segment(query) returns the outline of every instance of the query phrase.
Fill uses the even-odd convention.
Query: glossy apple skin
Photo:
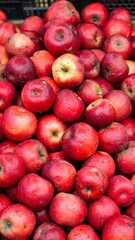
[[[121,86],[121,90],[125,92],[129,97],[131,101],[135,101],[135,73],[129,75],[122,81]]]
[[[112,83],[116,83],[122,81],[129,73],[129,68],[126,61],[122,55],[123,54],[121,54],[117,52],[109,52],[111,53],[106,53],[101,62],[101,70],[104,78],[108,81]]]
[[[15,25],[13,23],[9,22],[4,22],[0,24],[0,44],[4,46],[5,46],[6,41],[16,32]]]
[[[75,55],[70,53],[67,53],[63,54],[56,59],[55,60],[52,66],[52,75],[54,79],[59,86],[63,88],[73,88],[77,86],[83,82],[85,76],[85,72],[84,65],[78,56]]]
[[[74,166],[72,164],[65,160],[55,159],[51,160],[49,160],[48,163],[45,164],[41,170],[41,176],[46,179],[50,181],[53,185],[54,186],[56,191],[59,192],[71,192],[74,188],[76,174],[76,170]]]
[[[18,144],[19,143],[15,141],[10,139],[4,139],[4,140],[0,142],[0,154],[9,152],[12,153],[13,153],[15,149]]]
[[[116,167],[115,162],[112,156],[106,152],[102,151],[96,151],[93,155],[86,159],[82,165],[83,166],[96,167],[100,169],[102,170],[100,171],[104,171],[104,172],[107,176],[108,178],[112,177],[115,173]]]
[[[104,151],[110,154],[115,154],[121,151],[126,145],[128,140],[127,141],[127,136],[126,131],[123,125],[118,122],[113,122],[112,124],[104,128],[98,130],[99,140],[99,146],[98,144],[99,150]]]
[[[77,121],[80,120],[83,114],[85,109],[85,105],[81,98],[72,90],[70,89],[64,89],[57,93],[53,106],[53,111],[56,116],[61,120],[66,123],[72,123]]]
[[[75,26],[80,22],[80,15],[78,11],[72,3],[68,1],[57,1],[53,3],[45,13],[43,18],[45,23],[53,19],[58,18],[64,20],[69,23]]]
[[[0,103],[1,101],[0,106],[0,111],[1,113],[4,112],[5,109],[10,106],[13,105],[16,93],[16,90],[14,85],[8,81],[3,79],[1,79],[0,82]]]
[[[44,76],[51,76],[51,71],[53,70],[51,70],[53,62],[54,62],[55,58],[49,51],[42,49],[44,50],[41,50],[34,52],[32,56],[30,58],[32,61],[34,65],[36,70],[36,74],[38,78]],[[35,78],[31,79],[32,80]]]
[[[109,19],[121,19],[128,23],[130,26],[131,22],[131,15],[129,10],[125,8],[121,7],[118,7],[114,9],[109,13]]]
[[[98,25],[98,26],[103,27],[103,26],[108,19],[108,11],[104,4],[96,2],[97,3],[90,3],[81,10],[81,19],[85,22],[93,22]]]
[[[83,223],[84,224],[80,224],[76,226],[71,229],[70,230],[67,236],[67,240],[78,240],[78,236],[79,238],[79,240],[85,240],[90,238],[92,240],[100,240],[100,239],[95,231],[90,225]]]
[[[11,36],[8,40],[9,41],[6,41],[5,47],[7,52],[12,56],[14,55],[23,54],[29,57],[30,56],[34,53],[35,49],[35,45],[33,41],[27,36],[25,34],[18,32],[20,33],[16,33]]]
[[[52,220],[56,223],[62,226],[65,225],[63,226],[73,227],[83,222],[86,217],[87,213],[87,205],[85,201],[80,196],[69,193],[60,192],[60,193],[55,194],[55,195],[52,200],[49,207],[49,214]]]
[[[121,34],[115,34],[113,35],[112,35],[106,38],[103,44],[103,50],[106,52],[118,52],[122,54],[124,58],[124,59],[128,59],[131,55],[133,48],[132,49],[132,44],[129,38]]]
[[[111,217],[106,223],[103,229],[102,236],[102,240],[113,240],[117,239],[121,240],[125,239],[126,240],[134,240],[135,234],[135,221],[131,218],[127,216],[122,214],[123,215],[115,216]]]
[[[11,187],[16,185],[20,178],[21,179],[26,173],[26,167],[24,161],[19,157],[16,154],[12,153],[4,153],[0,155],[0,164],[1,168],[0,177],[0,188],[6,188]]]
[[[80,59],[84,66],[85,72],[84,71],[85,77],[85,78],[92,79],[94,79],[98,77],[100,72],[100,63],[96,55],[89,49],[80,49],[76,54]]]
[[[98,84],[99,84],[102,89],[103,95],[104,98],[106,94],[110,92],[109,91],[114,89],[114,88],[113,84],[107,81],[107,80],[102,77],[97,77],[96,80]]]
[[[65,53],[71,53],[75,54],[78,50],[80,46],[80,38],[75,27],[73,25],[63,21],[64,22],[58,23],[60,22],[56,23],[56,22],[49,27],[46,31],[43,38],[44,43],[48,51],[54,55],[56,57],[57,57]]]
[[[46,81],[42,80],[35,79],[27,82],[23,87],[21,91],[21,99],[23,104],[26,108],[32,112],[43,113],[41,112],[46,112],[51,108],[53,104],[55,99],[55,95],[53,90],[51,86]]]
[[[106,174],[103,171],[96,167],[84,166],[80,169],[79,169],[76,175],[75,186],[76,191],[78,195],[84,199],[84,200],[89,201],[97,199],[103,195],[107,189],[108,185],[108,178]]]
[[[135,119],[134,118],[129,116],[130,117],[128,117],[122,121],[121,120],[121,124],[125,127],[128,137],[128,141],[134,141],[135,139]]]
[[[44,165],[48,162],[49,158],[48,153],[45,146],[39,141],[35,139],[30,139],[23,141],[18,144],[15,149],[14,152],[17,156],[21,157],[25,163],[26,164],[27,172],[31,172],[36,173],[40,171]]]
[[[115,90],[111,90],[105,97],[105,99],[107,99],[113,106],[116,113],[116,121],[120,122],[121,121],[122,121],[128,117],[130,116],[132,109],[132,105],[130,99],[126,93],[121,90],[117,89],[113,89]]]
[[[79,86],[76,91],[80,98],[82,99],[86,106],[87,106],[94,101],[103,97],[103,94],[102,89],[99,84],[98,84],[96,80],[90,79],[84,79],[84,80]]]
[[[123,175],[122,175],[119,174],[114,176],[109,179],[109,183],[106,194],[107,196],[112,198],[120,207],[126,207],[128,206],[135,201],[135,186],[128,178]]]
[[[66,240],[66,234],[63,228],[57,224],[51,221],[48,221],[50,222],[40,224],[39,226],[35,228],[33,235],[33,240],[39,240],[41,238],[49,240],[51,240],[53,236],[55,240]]]
[[[130,37],[131,35],[131,28],[129,24],[123,20],[119,19],[110,19],[104,24],[103,29],[103,30],[105,37],[106,38],[112,35],[117,34],[121,34],[127,37]]]
[[[47,205],[48,206],[52,199],[54,195],[54,188],[50,181],[47,180],[43,178],[39,175],[35,173],[28,173],[20,180],[17,186],[17,197],[19,201],[23,203],[31,209],[35,211],[39,211],[44,209]],[[33,191],[35,192],[33,196]]]
[[[3,212],[0,217],[0,230],[3,236],[7,237],[8,239],[12,239],[16,240],[20,239],[21,240],[28,239],[28,238],[32,233],[36,225],[36,218],[34,212],[24,205],[19,203],[15,204],[13,204],[7,207]]]
[[[99,140],[98,135],[98,134],[94,128],[88,124],[84,122],[77,122],[72,124],[65,130],[65,131],[63,135],[61,145],[62,143],[62,150],[64,154],[68,156],[71,160],[76,161],[83,161],[88,157],[92,155],[97,149]]]
[[[85,121],[96,129],[100,129],[106,127],[116,120],[116,113],[114,108],[111,102],[103,98],[102,99],[98,99],[92,102],[86,107],[85,112]]]
[[[47,114],[41,117],[38,121],[36,132],[36,139],[40,141],[44,144],[47,149],[48,153],[57,151],[61,150],[61,145],[62,137],[67,127],[67,125],[62,121],[54,114],[53,113],[51,114]]]
[[[111,198],[107,196],[104,195],[94,201],[89,203],[88,206],[88,211],[87,220],[90,226],[91,226],[96,230],[100,232],[102,231],[104,226],[108,219],[109,219],[113,216],[116,216],[121,214],[121,211],[119,205]]]
[[[133,141],[128,141],[127,145],[126,146],[122,151],[118,153],[114,156],[117,168],[123,173],[124,176],[124,174],[131,175],[129,174],[134,174],[135,170],[135,164],[134,160],[135,156],[135,140]]]
[[[24,55],[16,55],[12,57],[11,57],[7,64],[6,65],[4,72],[5,76],[9,82],[10,81],[13,85],[18,86],[23,86],[27,81],[32,80],[36,78],[36,74],[35,67],[31,59],[28,57]]]
[[[11,202],[10,198],[8,198],[8,196],[6,194],[2,193],[0,193],[0,216],[2,214],[3,210],[7,207],[12,204],[12,200]]]
[[[125,210],[125,214],[130,217],[134,219],[135,221],[135,202],[134,202],[128,206]]]
[[[23,31],[33,31],[37,33],[40,33],[40,30],[44,23],[42,19],[38,16],[34,15],[35,16],[30,16],[25,18],[21,24],[20,28],[22,32]]]
[[[17,141],[22,141],[32,137],[35,134],[37,126],[37,120],[36,116],[32,112],[28,110],[24,107],[12,105],[5,110],[2,117],[2,129],[6,137],[12,140]]]
[[[0,53],[1,51],[0,58],[0,64],[7,64],[8,60],[9,62],[10,56],[7,51],[5,47],[6,46],[0,45]]]
[[[83,49],[94,49],[92,48],[100,49],[102,46],[104,39],[104,35],[103,31],[99,26],[94,23],[90,22],[82,22],[78,24],[76,28],[78,34],[80,38],[80,48]]]

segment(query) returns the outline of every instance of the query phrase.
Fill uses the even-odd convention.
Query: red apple
[[[106,174],[108,178],[112,177],[115,173],[116,167],[115,162],[112,156],[106,152],[102,151],[96,151],[94,154],[85,160],[82,166],[96,167],[102,170],[100,171],[104,171],[105,175]]]
[[[132,44],[129,38],[121,34],[115,34],[113,35],[112,35],[106,38],[103,44],[103,49],[106,53],[111,52],[117,52],[122,54],[124,58],[125,59],[129,59],[130,55],[131,56],[133,48],[132,49]]]
[[[102,49],[101,49],[94,48],[90,50],[98,57],[98,58],[101,63],[103,56],[104,58],[105,53]]]
[[[3,212],[0,217],[0,231],[2,235],[9,239],[13,239],[16,240],[21,239],[19,240],[29,239],[27,238],[31,235],[35,228],[36,224],[36,218],[34,212],[32,211],[26,206],[22,204],[16,203],[18,204],[13,204],[7,207]]]
[[[0,216],[2,214],[3,210],[7,208],[8,206],[12,204],[12,202],[8,197],[6,194],[2,193],[0,193]]]
[[[32,56],[30,58],[32,61],[35,67],[36,73],[38,78],[44,76],[51,76],[52,72],[52,65],[55,59],[55,58],[49,51],[45,50],[41,50],[34,52]],[[32,81],[34,79],[33,77]]]
[[[68,234],[67,236],[67,240],[78,240],[79,237],[79,240],[84,240],[88,239],[95,240],[100,240],[100,239],[97,234],[91,226],[85,223],[81,224],[80,224],[70,229]]]
[[[26,167],[24,161],[19,157],[16,154],[12,153],[2,153],[0,156],[0,170],[1,168],[0,175],[0,188],[6,188],[11,187],[16,185],[20,178],[21,179],[26,173]]]
[[[122,81],[129,73],[129,68],[126,61],[122,55],[121,53],[115,52],[109,52],[111,53],[106,53],[101,62],[101,70],[104,78],[108,81],[112,83],[116,83]]]
[[[61,145],[62,145],[62,149],[65,155],[67,155],[71,160],[76,161],[83,161],[90,156],[97,150],[99,138],[98,140],[98,134],[94,128],[88,124],[84,122],[77,122],[72,124],[65,130],[65,131],[63,135]]]
[[[45,146],[39,141],[35,139],[30,139],[23,141],[18,144],[15,149],[14,152],[17,156],[21,157],[25,163],[27,170],[27,172],[31,172],[35,173],[39,172],[42,168],[47,162],[49,159],[47,151]]]
[[[135,186],[128,178],[123,175],[115,175],[109,179],[109,184],[107,190],[106,195],[111,198],[121,207],[126,207],[128,206],[135,201]]]
[[[43,80],[50,84],[53,89],[53,90],[55,94],[55,95],[61,90],[60,86],[56,83],[52,77],[47,76],[43,76],[37,79]]]
[[[119,152],[126,146],[127,142],[127,135],[126,131],[124,127],[121,123],[117,122],[113,122],[113,123],[106,127],[98,130],[99,140],[99,146],[98,144],[99,150],[104,151],[110,154],[115,154]]]
[[[20,27],[21,31],[27,30],[28,31],[33,31],[39,33],[40,33],[40,30],[44,23],[41,17],[40,17],[36,15],[32,15],[34,16],[29,16],[25,18],[22,22]]]
[[[0,45],[5,45],[6,41],[16,32],[15,24],[11,22],[7,21],[0,24]]]
[[[78,24],[76,28],[78,34],[80,38],[80,48],[83,49],[94,49],[92,48],[100,49],[102,46],[104,39],[104,35],[103,31],[97,24],[90,22],[82,22]]]
[[[125,21],[121,19],[112,19],[114,18],[110,19],[107,21],[106,22],[103,27],[103,30],[105,37],[106,38],[112,35],[117,34],[121,34],[127,37],[130,37],[131,35],[131,26]]]
[[[103,98],[99,99],[98,99],[92,102],[86,107],[84,115],[85,121],[92,126],[97,129],[103,128],[106,127],[116,120],[116,113],[115,109],[112,104],[111,101],[109,101]]]
[[[46,31],[44,35],[43,39],[45,46],[50,53],[57,57],[65,53],[73,53],[73,54],[77,52],[80,46],[80,38],[75,27],[75,26],[64,21],[62,22],[56,22],[49,27]]]
[[[128,8],[121,7],[118,7],[114,8],[114,9],[110,11],[109,15],[109,19],[121,19],[128,23],[130,26],[131,24],[131,14],[129,10],[128,9]]]
[[[135,140],[133,141],[128,141],[128,142],[123,150],[116,154],[114,157],[116,164],[117,168],[121,171],[121,173],[129,175],[127,174],[134,174],[135,172],[135,160],[134,162],[135,156]]]
[[[53,2],[44,14],[44,21],[45,23],[53,19],[58,18],[64,20],[68,23],[72,24],[76,26],[80,21],[80,15],[78,11],[74,5],[73,4],[73,3],[66,0],[64,1],[59,1]]]
[[[18,201],[24,204],[31,209],[35,211],[39,211],[44,209],[47,205],[48,206],[53,198],[54,194],[54,188],[50,181],[47,180],[43,178],[39,175],[35,173],[29,173],[22,177],[17,186],[17,195]]]
[[[130,116],[132,109],[132,105],[130,99],[127,94],[123,91],[122,90],[114,89],[115,90],[111,90],[105,97],[105,99],[109,100],[113,106],[115,110],[116,114],[116,121],[122,121],[128,117]]]
[[[72,164],[65,160],[57,159],[53,159],[51,160],[50,160],[42,167],[41,172],[41,176],[46,179],[50,181],[53,185],[54,186],[56,191],[59,192],[71,192],[74,188],[76,174],[76,170],[74,166]]]
[[[18,143],[16,141],[9,139],[4,139],[4,140],[0,142],[0,154],[9,152],[12,153],[13,153]]]
[[[97,199],[103,195],[106,191],[108,186],[108,178],[106,174],[102,170],[97,167],[87,166],[82,166],[77,172],[75,182],[75,187],[77,194],[85,200],[87,201],[91,201]]]
[[[85,72],[84,70],[85,78],[91,79],[94,79],[98,77],[100,73],[100,63],[96,55],[89,49],[80,49],[76,54],[80,59],[84,66]]]
[[[56,240],[66,240],[66,234],[63,228],[57,224],[51,221],[48,221],[50,222],[40,224],[39,226],[35,228],[32,239],[34,240],[38,240],[42,238],[43,240],[47,239],[45,240],[51,240],[53,238]]]
[[[13,84],[6,80],[2,79],[0,79],[0,112],[4,112],[5,109],[13,104],[14,102],[16,91],[16,90]]]
[[[66,128],[67,128],[66,124],[58,118],[55,114],[51,113],[49,114],[47,114],[41,117],[38,122],[36,132],[36,139],[40,141],[44,144],[47,149],[48,152],[53,152],[61,150],[61,145],[62,137],[64,133]]]
[[[117,240],[115,239],[124,240],[134,240],[135,238],[135,221],[131,218],[127,216],[122,214],[123,215],[115,216],[111,217],[106,223],[103,229],[102,236],[102,240]]]
[[[102,77],[97,77],[96,80],[98,84],[99,84],[101,88],[103,93],[103,97],[105,97],[106,94],[110,92],[109,91],[114,89],[114,88],[113,84],[109,82],[105,79]]]
[[[55,152],[49,153],[49,161],[52,160],[56,159],[61,160],[65,160],[69,162],[71,161],[66,157],[68,156],[64,156],[66,155],[62,152],[64,151],[57,151]]]
[[[135,202],[134,202],[128,206],[125,210],[125,214],[130,217],[134,219],[135,221]]]
[[[61,192],[56,194],[55,195],[52,200],[49,207],[49,214],[54,223],[55,223],[61,226],[73,227],[76,226],[84,221],[86,217],[87,213],[87,205],[85,201],[79,196],[69,193]]]
[[[130,141],[135,140],[135,119],[134,118],[129,116],[130,117],[128,117],[122,121],[121,120],[121,124],[125,127],[128,137],[128,141]]]
[[[53,111],[56,116],[61,120],[64,122],[69,123],[75,122],[79,120],[82,116],[84,112],[85,108],[85,105],[81,98],[71,89],[64,89],[57,93],[53,106]]]
[[[90,226],[91,226],[96,230],[100,232],[102,232],[103,228],[105,224],[112,216],[116,216],[121,214],[121,211],[119,205],[111,198],[107,196],[104,195],[102,196],[96,200],[89,203],[88,206],[88,211],[87,220]]]
[[[125,92],[129,97],[131,101],[135,101],[135,73],[129,75],[122,81],[121,86],[121,90]]]
[[[18,86],[23,86],[27,81],[32,80],[36,78],[36,72],[35,67],[32,61],[29,57],[19,54],[21,55],[16,55],[10,58],[10,59],[6,65],[5,68],[4,72],[5,76],[9,82],[10,81],[13,85]]]
[[[10,56],[5,47],[6,46],[0,45],[0,54],[1,52],[0,57],[0,64],[5,64],[5,66],[8,62],[10,58]]]
[[[2,129],[6,137],[12,140],[18,141],[22,141],[32,137],[35,134],[37,126],[37,120],[36,116],[32,112],[28,110],[24,107],[12,105],[10,107],[6,108],[6,109],[3,114],[2,119]]]
[[[85,74],[85,71],[84,66],[82,62],[79,57],[73,54],[69,53],[64,53],[66,54],[63,54],[56,59],[55,60],[52,66],[52,74],[54,79],[59,86],[63,88],[73,88],[77,86],[83,82]]]
[[[33,41],[25,34],[21,33],[15,33],[6,41],[5,46],[7,53],[13,56],[14,55],[23,54],[29,57],[30,56],[34,53],[35,49],[35,45]]]
[[[80,98],[82,99],[86,106],[93,102],[94,101],[103,97],[102,87],[101,89],[100,84],[98,84],[96,80],[90,79],[84,79],[84,80],[78,87],[76,91]]]
[[[94,2],[96,3],[90,3],[85,6],[81,11],[81,18],[83,22],[92,22],[96,24],[101,27],[103,27],[103,26],[108,19],[108,11],[107,7],[103,4],[99,2]]]
[[[8,21],[7,20],[7,14],[4,12],[6,11],[0,10],[0,20],[4,22]]]
[[[51,86],[46,81],[42,80],[34,79],[35,80],[31,80],[26,83],[25,84],[22,89],[21,94],[21,99],[23,104],[26,108],[32,112],[36,112],[41,113],[47,111],[51,108],[53,104],[55,99],[55,95],[53,90]]]

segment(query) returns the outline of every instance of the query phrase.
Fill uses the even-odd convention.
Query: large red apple
[[[130,12],[127,8],[123,7],[115,7],[114,9],[110,11],[109,15],[109,19],[121,19],[125,21],[126,22],[131,26],[131,17],[132,17]]]
[[[65,155],[66,155],[71,159],[74,161],[83,161],[90,156],[97,150],[99,138],[98,140],[98,134],[94,128],[88,124],[84,122],[77,122],[72,124],[65,130],[65,131],[63,135],[61,145],[62,143],[62,149]]]

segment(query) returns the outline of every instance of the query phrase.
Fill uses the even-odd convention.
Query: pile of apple
[[[90,3],[79,12],[70,1],[63,0],[52,3],[42,18],[36,15],[25,18],[20,25],[9,21],[6,14],[1,10],[0,15],[0,239],[23,240],[29,239],[36,240],[135,240],[135,30],[129,10],[122,8],[116,8],[109,12],[106,6],[98,2]]]

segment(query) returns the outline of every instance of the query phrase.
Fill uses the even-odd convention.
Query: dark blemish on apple
[[[132,223],[128,221],[127,224],[130,228],[131,227],[133,226]]]
[[[44,151],[42,148],[38,147],[37,150],[38,153],[40,157],[44,157],[45,156]]]
[[[0,172],[3,172],[3,167],[4,166],[0,165]]]
[[[96,176],[99,176],[99,173],[97,172],[95,172]]]
[[[6,219],[5,220],[4,218],[3,223],[5,230],[13,228],[12,227],[12,225],[10,221]]]

